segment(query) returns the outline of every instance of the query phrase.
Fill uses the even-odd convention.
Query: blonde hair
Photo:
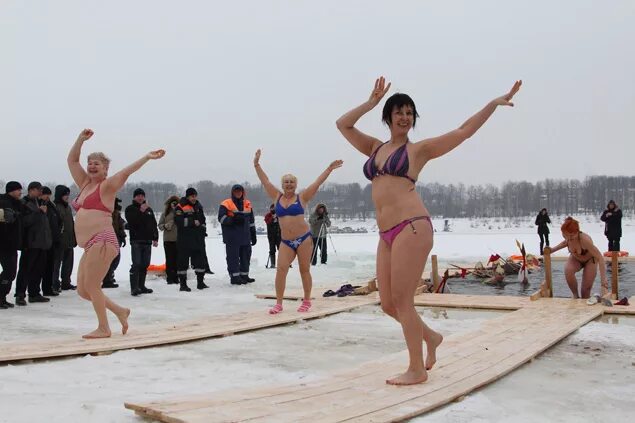
[[[297,182],[297,177],[292,174],[286,174],[281,177],[281,184],[284,184],[284,180],[287,179],[292,179],[296,184]]]
[[[106,168],[108,168],[110,163],[110,160],[104,153],[100,152],[95,152],[90,154],[89,154],[87,159],[88,161],[92,160],[96,160],[102,162]]]

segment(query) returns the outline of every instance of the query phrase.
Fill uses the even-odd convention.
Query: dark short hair
[[[396,109],[400,109],[405,106],[410,106],[413,111],[413,128],[415,127],[416,121],[419,116],[415,106],[414,102],[411,97],[406,94],[402,93],[396,93],[387,99],[382,112],[382,121],[390,126],[392,123],[392,119],[391,115],[392,111]]]

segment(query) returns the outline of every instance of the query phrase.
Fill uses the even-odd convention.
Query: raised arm
[[[259,162],[262,150],[258,149],[255,154],[254,161],[254,166],[258,177],[269,197],[275,201],[282,194],[270,181],[268,177],[260,165]]]
[[[68,154],[67,161],[73,180],[80,190],[90,181],[88,175],[80,163],[81,150],[84,142],[91,138],[94,133],[91,129],[84,129],[79,135]]]
[[[306,204],[310,202],[316,194],[319,188],[326,180],[333,170],[337,169],[343,165],[343,160],[336,160],[331,163],[324,172],[322,172],[315,181],[299,194],[301,203]]]
[[[385,84],[385,78],[382,76],[375,81],[375,85],[368,100],[359,106],[351,110],[343,115],[335,122],[338,129],[349,142],[354,147],[359,151],[369,157],[375,149],[379,147],[381,141],[358,130],[355,126],[356,122],[365,114],[374,108],[381,100],[388,91],[391,85],[391,83]]]
[[[516,81],[511,90],[506,94],[495,99],[490,102],[482,109],[462,124],[459,128],[440,136],[427,139],[416,144],[416,154],[422,156],[423,160],[426,161],[440,157],[449,152],[476,133],[489,118],[499,106],[509,106],[513,107],[512,98],[518,91],[522,85],[522,81]]]
[[[150,160],[154,160],[162,158],[165,154],[165,150],[162,149],[149,152],[141,158],[131,164],[118,172],[111,177],[107,178],[102,186],[103,192],[115,193],[121,189],[131,175],[142,167],[146,163]]]

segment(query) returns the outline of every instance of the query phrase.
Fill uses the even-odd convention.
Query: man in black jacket
[[[25,298],[28,290],[29,302],[50,302],[49,298],[42,296],[40,292],[40,283],[46,263],[46,251],[50,249],[52,245],[51,229],[47,215],[47,206],[42,204],[39,198],[42,193],[42,185],[38,182],[31,182],[28,186],[28,195],[22,199],[25,212],[23,219],[24,234],[16,286],[16,305],[27,306]]]
[[[614,200],[610,200],[607,205],[607,207],[601,215],[601,219],[605,224],[605,229],[604,233],[608,240],[608,251],[620,251],[620,239],[622,235],[622,228],[621,224],[622,216],[622,211],[616,204]]]
[[[49,187],[44,186],[40,198],[40,204],[46,206],[47,210],[47,217],[51,232],[52,245],[46,252],[46,258],[44,270],[42,276],[42,292],[44,296],[59,296],[58,291],[53,289],[54,263],[55,250],[59,249],[61,241],[61,236],[63,228],[60,216],[55,205],[51,200],[51,196],[52,192]]]
[[[197,277],[197,288],[201,290],[209,287],[204,283],[205,269],[205,243],[206,221],[202,206],[197,199],[197,191],[193,188],[186,189],[186,196],[181,199],[175,210],[175,223],[177,227],[177,239],[178,259],[177,272],[180,285],[180,291],[192,291],[187,285],[187,271],[189,267],[190,259]]]
[[[17,251],[21,248],[22,236],[22,222],[23,206],[20,200],[22,193],[22,188],[21,184],[15,181],[11,181],[6,184],[5,194],[0,195],[0,265],[2,268],[2,273],[0,273],[0,309],[14,308],[14,305],[6,300],[6,297],[10,291],[17,272]]]
[[[127,207],[125,211],[125,215],[130,235],[130,241],[132,261],[130,272],[131,295],[135,296],[147,293],[152,293],[153,291],[145,286],[147,270],[151,260],[151,248],[158,246],[158,235],[157,222],[153,211],[148,205],[145,200],[145,193],[140,187],[134,191],[132,204]]]
[[[74,249],[77,245],[74,227],[74,221],[72,211],[69,203],[70,189],[62,184],[55,187],[54,203],[62,223],[62,231],[60,237],[60,242],[54,248],[53,281],[53,290],[58,292],[61,290],[75,290],[76,288],[71,282],[71,277],[74,261]]]

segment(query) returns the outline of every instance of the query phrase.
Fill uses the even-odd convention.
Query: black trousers
[[[166,261],[166,277],[169,282],[177,282],[178,258],[178,252],[177,245],[176,241],[163,242]]]
[[[46,256],[44,268],[43,270],[41,284],[43,294],[50,294],[53,289],[53,281],[54,259],[54,249],[53,248],[46,250]]]
[[[71,278],[74,262],[74,248],[69,248],[53,247],[53,270],[52,274],[53,280],[53,289],[58,290],[63,286],[67,286],[71,284]]]
[[[130,271],[130,277],[131,291],[145,286],[145,277],[147,273],[147,269],[150,264],[152,247],[151,243],[145,243],[131,242],[131,253],[132,263]]]
[[[182,247],[178,249],[177,264],[178,262],[177,273],[179,276],[186,277],[188,268],[191,262],[198,279],[202,274],[204,277],[205,271],[204,254],[204,250],[200,248],[195,249],[186,247]]]
[[[620,237],[615,237],[617,238],[608,238],[608,251],[620,251]]]
[[[325,236],[321,238],[313,238],[313,254],[312,265],[316,265],[317,261],[317,251],[319,246],[320,252],[320,260],[322,264],[327,264],[327,240]]]
[[[251,254],[252,254],[252,248],[250,244],[244,245],[226,244],[226,255],[227,269],[230,276],[247,275],[249,274]]]
[[[113,283],[114,279],[114,273],[120,264],[121,254],[118,254],[112,261],[110,266],[102,282],[104,284],[106,284]]]
[[[47,250],[39,249],[27,249],[22,252],[19,262],[19,268],[17,276],[16,291],[15,297],[25,297],[28,289],[28,295],[32,297],[40,295],[40,284],[45,268],[47,255],[46,254]]]
[[[281,242],[281,238],[279,235],[275,234],[268,234],[267,237],[268,237],[269,247],[269,254],[270,256],[275,255],[280,246]]]
[[[18,259],[17,250],[7,249],[0,249],[0,266],[2,267],[2,271],[0,274],[0,296],[4,297],[9,294],[12,286],[12,281],[16,278]]]
[[[541,256],[543,253],[543,249],[545,245],[545,243],[548,248],[550,246],[549,239],[549,235],[548,233],[544,234],[543,233],[539,233],[540,241],[540,252]]]

